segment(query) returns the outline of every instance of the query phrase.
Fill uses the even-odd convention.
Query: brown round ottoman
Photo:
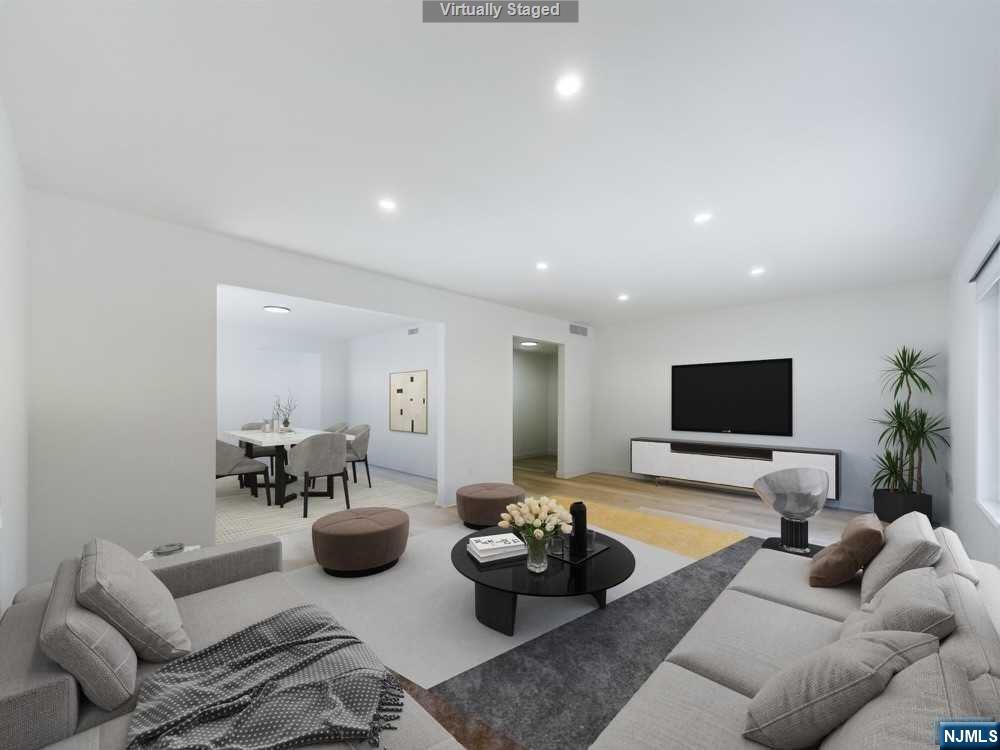
[[[385,570],[396,564],[406,547],[409,528],[409,516],[398,509],[382,508],[362,508],[331,513],[316,520],[312,528],[312,536],[314,552],[318,564],[330,575],[347,577],[368,575]]]
[[[519,502],[525,499],[525,491],[516,485],[503,483],[480,483],[460,487],[456,492],[457,509],[459,517],[468,528],[479,529],[495,526],[499,522],[501,513],[505,511],[508,504]]]

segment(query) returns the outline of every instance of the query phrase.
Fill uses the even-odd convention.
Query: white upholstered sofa
[[[767,680],[787,666],[839,639],[844,621],[861,608],[861,578],[838,588],[813,588],[808,584],[810,559],[770,550],[759,550],[597,739],[594,749],[684,750],[761,750],[761,745],[744,738],[749,704]],[[954,534],[940,528],[933,532],[940,542],[946,533],[952,540],[932,568],[937,575],[958,584],[948,600],[955,615],[956,630],[939,642],[939,659],[962,668],[974,703],[953,696],[943,683],[927,679],[900,679],[908,670],[897,673],[882,693],[817,744],[824,750],[938,748],[936,722],[941,719],[975,717],[1000,719],[1000,689],[994,676],[1000,675],[1000,569],[991,564],[969,560]]]
[[[57,750],[121,750],[125,747],[126,731],[135,699],[110,712],[97,707],[83,695],[75,678],[46,656],[39,647],[39,632],[51,592],[51,584],[39,584],[22,590],[0,620],[0,747],[4,750],[31,750],[48,746]],[[151,561],[148,565],[174,596],[193,650],[204,648],[227,636],[283,610],[306,603],[281,572],[281,543],[272,536],[222,545]],[[385,746],[397,750],[455,750],[461,747],[416,701],[406,695],[403,714],[395,731],[383,733]],[[138,661],[139,681],[157,670],[162,664]],[[366,743],[354,744],[315,746],[343,750],[353,747],[370,747]]]

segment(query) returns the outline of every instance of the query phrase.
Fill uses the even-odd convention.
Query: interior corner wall
[[[352,424],[368,424],[370,428],[369,460],[372,465],[436,479],[438,467],[438,445],[441,427],[442,381],[440,367],[440,324],[423,323],[418,326],[401,327],[348,340],[348,380],[347,393],[348,421]],[[428,370],[428,430],[426,434],[400,432],[389,430],[389,373]],[[415,334],[408,333],[411,327],[419,331]]]
[[[685,314],[603,330],[596,355],[594,444],[594,470],[627,474],[629,467],[629,438],[642,436],[833,449],[842,450],[841,507],[868,511],[873,506],[871,486],[879,427],[874,421],[889,403],[881,388],[882,358],[904,344],[939,354],[937,395],[926,402],[931,410],[944,412],[948,369],[945,281],[840,293]],[[670,365],[792,357],[793,361],[793,436],[780,437],[670,431]],[[944,495],[944,467],[928,462],[925,483],[936,499]]]
[[[950,350],[948,373],[948,408],[951,425],[951,445],[948,476],[950,492],[939,520],[957,531],[972,558],[1000,564],[1000,529],[977,503],[977,421],[982,415],[977,407],[978,341],[978,314],[975,287],[969,280],[988,251],[1000,236],[1000,185],[992,198],[954,267],[949,284],[948,311]]]
[[[438,503],[453,504],[457,487],[472,482],[512,480],[512,336],[519,335],[563,344],[567,375],[560,397],[568,406],[560,412],[560,471],[567,476],[590,471],[590,369],[594,338],[570,335],[568,322],[405,281],[254,242],[158,220],[43,191],[27,190],[30,284],[29,429],[31,433],[29,507],[29,580],[49,579],[59,561],[97,534],[139,553],[167,540],[209,545],[214,540],[214,443],[217,433],[216,384],[217,286],[224,283],[443,323],[440,343],[443,401],[437,413],[443,421],[437,473]]]
[[[29,439],[27,410],[28,396],[27,390],[29,303],[28,255],[24,224],[24,196],[18,159],[6,114],[0,101],[0,412],[4,425],[0,432],[0,563],[0,609],[6,607],[14,593],[26,583],[27,575],[28,522],[27,476]]]

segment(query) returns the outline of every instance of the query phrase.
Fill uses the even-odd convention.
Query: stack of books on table
[[[469,540],[467,547],[469,553],[477,562],[486,563],[499,561],[526,555],[527,551],[525,543],[519,537],[512,533],[503,533],[485,536],[474,537]]]

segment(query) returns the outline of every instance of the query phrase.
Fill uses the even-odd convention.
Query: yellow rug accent
[[[668,517],[655,515],[584,499],[587,509],[587,523],[694,559],[701,559],[746,538],[749,534],[712,528]],[[566,508],[576,499],[553,496]]]

